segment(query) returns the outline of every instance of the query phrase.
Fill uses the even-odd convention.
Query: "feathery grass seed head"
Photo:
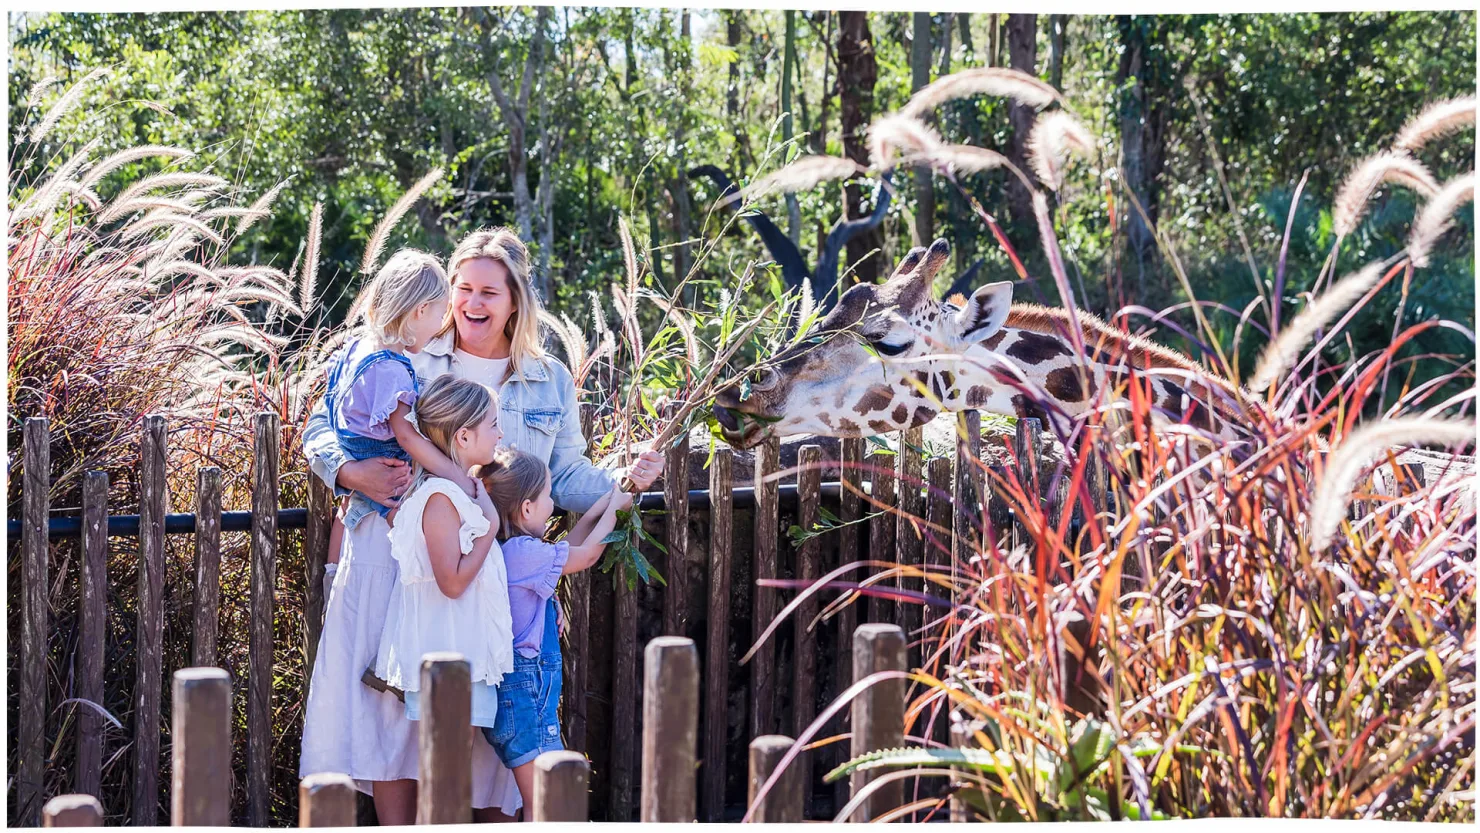
[[[1353,169],[1338,191],[1333,213],[1333,225],[1338,238],[1343,238],[1353,231],[1365,213],[1368,201],[1376,189],[1387,182],[1401,185],[1426,197],[1432,197],[1438,190],[1438,185],[1425,167],[1404,152],[1384,151],[1369,156]]]
[[[1453,133],[1476,124],[1476,96],[1466,96],[1433,103],[1408,122],[1400,132],[1394,144],[1395,149],[1412,153],[1417,151],[1431,140]]]
[[[1452,217],[1461,206],[1474,202],[1475,174],[1470,173],[1450,181],[1432,198],[1426,203],[1413,224],[1407,246],[1409,255],[1415,267],[1425,267],[1429,265],[1429,256],[1434,244],[1453,224]]]

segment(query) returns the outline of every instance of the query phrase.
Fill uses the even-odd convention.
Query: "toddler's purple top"
[[[547,603],[555,592],[557,582],[569,557],[569,546],[567,542],[548,543],[529,536],[518,536],[503,542],[501,548],[505,563],[510,600],[515,652],[526,658],[538,657],[541,653]]]
[[[370,365],[345,391],[339,405],[339,428],[354,434],[376,440],[395,440],[394,434],[388,422],[389,417],[402,402],[414,408],[417,398],[412,375],[402,363],[386,357]],[[347,347],[344,367],[350,372],[367,356],[379,349],[367,338],[362,338]]]

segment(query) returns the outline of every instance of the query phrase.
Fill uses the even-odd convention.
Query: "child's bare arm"
[[[597,500],[590,508],[576,523],[566,537],[566,541],[572,546],[577,546],[586,542],[594,525],[599,521],[612,497],[611,493],[607,493]]]
[[[616,526],[616,513],[631,506],[632,496],[628,493],[613,491],[606,506],[582,543],[570,546],[569,557],[561,574],[572,574],[589,568],[597,562],[607,545],[602,541]]]
[[[469,496],[473,497],[476,493],[472,478],[439,450],[432,442],[420,434],[407,419],[411,407],[403,402],[398,404],[396,409],[389,418],[389,423],[398,443],[421,467],[437,477],[442,477],[460,485]]]
[[[433,574],[439,589],[445,596],[455,599],[462,595],[478,574],[495,540],[495,534],[492,529],[474,541],[472,549],[466,555],[461,552],[460,541],[461,517],[451,501],[444,494],[434,494],[428,501],[422,523]]]

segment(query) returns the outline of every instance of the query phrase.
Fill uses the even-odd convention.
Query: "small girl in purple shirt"
[[[477,471],[500,517],[499,531],[509,590],[515,653],[513,673],[506,673],[498,687],[498,707],[493,728],[481,730],[505,765],[512,770],[526,807],[533,806],[533,761],[543,752],[562,749],[557,709],[562,687],[562,657],[559,644],[558,609],[554,597],[558,577],[588,569],[600,558],[605,545],[602,540],[615,528],[617,511],[631,507],[632,496],[615,488],[596,502],[564,539],[553,544],[542,540],[553,510],[550,471],[543,461],[526,452],[501,448],[494,461]]]

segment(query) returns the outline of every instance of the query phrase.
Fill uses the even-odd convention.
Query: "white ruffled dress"
[[[455,599],[445,596],[435,581],[421,521],[431,496],[441,493],[452,502],[460,517],[459,542],[462,554],[470,553],[476,539],[487,534],[491,526],[481,510],[453,481],[432,477],[423,481],[403,500],[390,533],[391,553],[399,567],[399,580],[392,593],[376,659],[376,675],[405,692],[408,717],[417,718],[421,658],[427,653],[452,651],[462,655],[469,662],[473,687],[473,725],[492,727],[497,705],[495,686],[513,669],[513,637],[506,569],[498,543],[493,544],[479,572],[461,596]]]

